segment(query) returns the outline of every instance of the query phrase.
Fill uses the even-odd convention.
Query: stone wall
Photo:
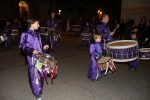
[[[121,16],[122,19],[131,18],[129,19],[134,19],[135,21],[135,25],[139,25],[138,24],[140,21],[142,16],[144,16],[148,19],[150,20],[150,10],[149,12],[150,6],[150,0],[122,0]]]

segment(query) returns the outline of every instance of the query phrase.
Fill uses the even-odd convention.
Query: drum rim
[[[140,58],[138,59],[145,60],[150,60],[150,58]]]
[[[118,41],[109,42],[106,46],[107,48],[116,49],[123,49],[132,47],[137,46],[138,46],[138,45],[137,41],[133,40],[116,40]],[[131,41],[136,43],[131,45],[125,46],[109,46],[110,44],[118,42],[132,42]]]
[[[112,58],[113,61],[116,62],[127,62],[132,61],[137,59],[139,57],[133,57],[135,58],[125,59],[116,59]]]
[[[150,52],[150,48],[142,48],[138,50],[141,52]],[[147,49],[148,49],[148,50],[147,51]]]

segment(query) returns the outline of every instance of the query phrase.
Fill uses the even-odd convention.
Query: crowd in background
[[[138,39],[140,42],[146,44],[143,46],[148,47],[150,47],[150,20],[146,20],[148,19],[144,16],[142,16],[140,22],[139,20],[139,24],[137,25],[134,24],[136,20],[128,18],[119,20],[115,20],[112,24],[112,21],[109,22],[108,25],[110,29],[110,31],[114,30],[117,26],[118,24],[119,26],[119,27],[116,31],[114,37],[119,40],[126,39],[130,38],[129,37],[129,33],[134,30],[135,31],[136,31]],[[72,21],[68,19],[66,22],[61,22],[61,20],[59,20],[59,24],[61,29],[62,29],[62,32],[67,31],[65,32],[71,31],[71,25],[80,25],[80,29],[79,34],[85,32],[86,32],[90,33],[94,31],[94,32],[98,31],[96,29],[97,24],[102,20],[97,19],[99,18],[94,17],[91,19],[86,21],[80,17],[79,20],[75,21]],[[17,29],[19,33],[20,34],[27,29],[27,25],[26,20],[28,19],[24,18],[23,19],[17,18],[10,18],[6,17],[2,18],[0,16],[0,33],[4,32],[8,22],[11,29]],[[40,26],[45,26],[45,21],[40,19],[39,20]],[[148,41],[145,41],[146,38],[148,38]],[[86,28],[90,27],[89,28],[89,29]]]

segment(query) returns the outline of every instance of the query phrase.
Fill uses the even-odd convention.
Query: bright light
[[[102,14],[102,12],[99,13]]]
[[[59,10],[59,14],[61,11],[62,10]]]

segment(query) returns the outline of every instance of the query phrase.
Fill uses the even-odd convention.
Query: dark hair
[[[129,21],[130,25],[134,25],[135,21],[134,19],[130,19]]]
[[[52,10],[50,14],[55,13],[54,10],[53,12]]]
[[[146,24],[146,17],[144,16],[141,17],[141,23],[143,18],[144,18]]]
[[[37,21],[39,20],[37,18],[33,18],[31,17],[27,19],[27,24],[29,29],[31,26],[31,24],[33,24]]]
[[[130,36],[133,36],[135,34],[136,36],[136,32],[130,32]]]

